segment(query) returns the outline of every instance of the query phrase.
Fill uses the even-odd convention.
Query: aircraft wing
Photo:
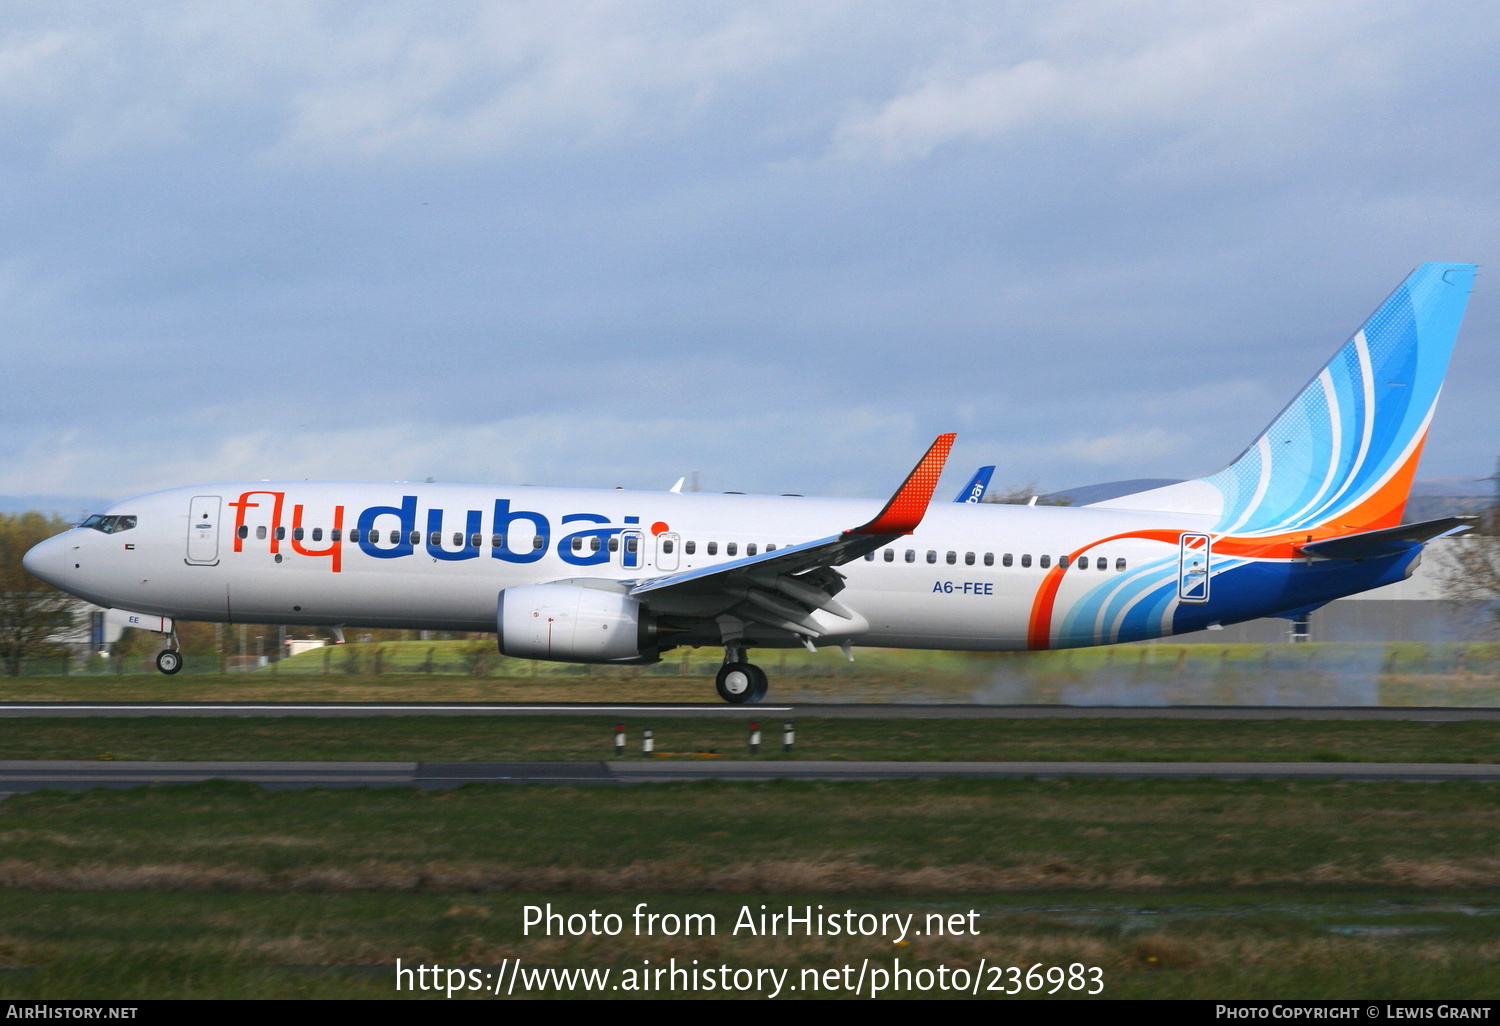
[[[863,620],[833,598],[844,586],[844,577],[834,569],[914,531],[922,521],[956,435],[950,433],[939,436],[882,510],[868,522],[835,535],[720,564],[636,581],[629,593],[664,613],[696,617],[728,616],[810,638],[830,633],[858,633],[817,614],[822,610],[839,619],[859,623]]]

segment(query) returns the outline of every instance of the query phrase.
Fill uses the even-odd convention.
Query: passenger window
[[[1116,563],[1116,570],[1117,572],[1126,570],[1126,560],[1123,558],[1117,558]]]
[[[964,559],[965,565],[971,566],[975,564],[975,554],[972,552],[966,552]]]
[[[323,537],[323,528],[316,528],[312,530],[312,541],[321,541]]]
[[[691,555],[695,554],[696,548],[696,542],[692,540],[684,541],[684,554]]]
[[[590,552],[598,552],[601,547],[601,540],[597,535],[590,538]]]
[[[1002,565],[1005,567],[1011,567],[1013,564],[1013,555],[1010,553],[1005,553],[1002,557]]]
[[[494,549],[501,549],[504,545],[504,536],[501,534],[493,534],[491,537],[491,544]]]
[[[1020,558],[1020,565],[1024,568],[1030,568],[1032,561],[1031,554],[1022,554]]]
[[[674,543],[671,539],[663,541],[662,546],[662,550],[664,554],[671,554],[674,550]]]
[[[391,545],[400,544],[401,540],[401,532],[395,530],[389,531],[389,538]]]
[[[532,550],[540,549],[545,547],[546,540],[543,536],[535,535],[532,539]]]
[[[1051,558],[1049,554],[1044,554],[1039,557],[1039,568],[1048,568],[1051,562]]]
[[[256,536],[258,540],[265,540],[268,535],[267,529],[264,525],[256,527]]]
[[[470,546],[477,549],[482,545],[482,535],[477,533],[470,535],[469,542]]]
[[[463,547],[464,543],[464,535],[460,532],[454,532],[453,537],[453,544],[455,548]]]
[[[715,541],[711,541],[707,543],[707,548],[706,550],[708,555],[717,555],[718,551],[718,543]]]
[[[241,525],[237,530],[237,535],[240,539],[244,539],[248,538],[249,532],[249,527],[246,525]]]
[[[430,533],[428,541],[429,545],[436,547],[441,546],[441,537],[439,532],[434,531]]]
[[[583,547],[583,539],[580,537],[574,537],[571,541],[571,547],[573,552],[581,552]]]
[[[893,562],[895,557],[895,551],[888,548],[884,550],[884,562]]]
[[[876,557],[876,553],[872,550],[871,552],[865,554],[864,559],[867,561],[874,561]]]
[[[733,542],[726,543],[725,550],[727,556],[736,556],[738,551],[737,543]]]
[[[413,545],[413,546],[420,544],[420,532],[414,530],[409,533],[408,542]],[[456,544],[461,544],[461,542],[457,542]]]
[[[293,529],[293,539],[297,541],[302,541],[304,538],[304,528],[298,527]]]
[[[341,541],[341,529],[334,528],[330,532],[330,541],[337,542]],[[350,539],[354,541],[358,539]]]
[[[630,553],[637,553],[639,546],[639,539],[634,536],[627,538],[626,545],[626,551]]]
[[[776,550],[778,546],[773,543],[766,545],[766,552],[771,552]]]
[[[910,563],[914,563],[916,560],[916,555],[915,550],[907,549],[909,550],[905,550],[905,562]]]
[[[360,532],[358,528],[350,529],[348,536],[348,540],[352,543],[358,543],[360,540]]]
[[[607,548],[609,552],[614,552],[618,551],[619,545],[619,538],[616,536],[612,536],[608,539]]]
[[[946,562],[950,565],[956,565],[957,559],[957,555],[955,551],[949,550],[946,555]]]
[[[984,555],[983,560],[984,565],[988,567],[994,565],[994,554],[990,552],[986,552]]]
[[[1060,568],[1065,569],[1070,565],[1069,556],[1067,555],[1061,555],[1058,560],[1058,564]]]
[[[279,540],[284,540],[286,537],[286,531],[285,527],[277,527],[275,531],[276,537]]]
[[[748,543],[746,547],[746,556],[753,556],[757,554],[758,548],[756,543]]]
[[[928,550],[926,556],[927,563],[932,564],[936,564],[937,560],[937,554],[936,550]]]
[[[1085,556],[1080,556],[1077,560],[1076,564],[1079,569],[1089,569],[1089,557]]]

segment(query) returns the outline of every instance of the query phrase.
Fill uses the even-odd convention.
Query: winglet
[[[946,433],[938,436],[899,489],[875,518],[863,525],[844,533],[855,535],[903,535],[913,533],[922,520],[957,434]]]

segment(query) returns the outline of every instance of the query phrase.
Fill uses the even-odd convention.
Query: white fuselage
[[[106,513],[136,518],[134,526],[111,534],[83,527],[62,534],[28,562],[65,590],[103,606],[199,621],[494,631],[497,593],[517,585],[580,579],[642,580],[706,566],[839,533],[867,521],[880,505],[873,501],[717,494],[395,483],[262,482],[207,485],[151,493],[117,503]],[[860,645],[979,650],[1026,649],[1040,589],[1061,556],[1073,562],[1048,601],[1066,606],[1070,590],[1091,591],[1109,579],[1126,581],[1137,569],[1177,559],[1177,546],[1129,533],[1207,530],[1210,518],[1184,514],[995,504],[933,503],[915,534],[838,568],[848,581],[838,600],[861,614],[869,629],[851,640]]]

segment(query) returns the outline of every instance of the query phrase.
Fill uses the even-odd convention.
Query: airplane
[[[1296,617],[1342,597],[1409,577],[1429,539],[1464,528],[1459,517],[1402,525],[1403,511],[1477,268],[1469,263],[1427,263],[1417,267],[1245,451],[1216,474],[1075,507],[930,501],[956,436],[940,434],[888,501],[750,495],[433,484],[283,481],[197,485],[144,494],[114,504],[27,552],[23,565],[43,581],[108,610],[109,618],[164,634],[157,667],[168,674],[181,668],[173,621],[251,622],[333,628],[392,628],[495,632],[499,651],[511,657],[593,664],[644,664],[679,646],[723,647],[716,691],[727,703],[758,703],[768,691],[767,675],[747,657],[756,648],[859,646],[988,651],[1098,646],[1168,636],[1268,616]]]
[[[959,503],[982,503],[996,466],[991,465],[980,467],[976,473],[960,491],[953,501]]]

